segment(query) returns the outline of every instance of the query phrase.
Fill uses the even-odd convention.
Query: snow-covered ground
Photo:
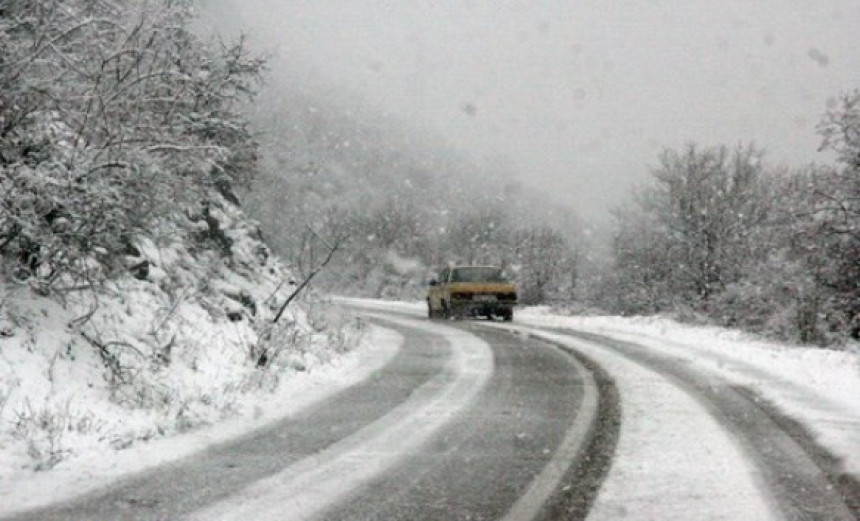
[[[97,283],[79,286],[66,280],[56,291],[46,292],[14,275],[8,264],[0,265],[0,511],[51,501],[112,481],[119,476],[176,457],[257,426],[262,421],[282,415],[313,393],[308,390],[315,385],[328,392],[361,373],[347,356],[362,334],[356,320],[311,297],[292,303],[275,322],[274,317],[296,288],[292,272],[265,246],[258,226],[227,200],[213,194],[208,207],[208,220],[180,213],[154,226],[148,235],[136,236],[124,251],[109,259],[97,257],[88,260],[93,273],[112,271]]]
[[[629,517],[642,521],[686,521],[690,519],[732,521],[762,521],[779,519],[777,502],[765,487],[757,471],[727,430],[704,410],[700,402],[665,377],[597,344],[558,334],[543,332],[540,336],[583,353],[615,378],[622,409],[621,427],[611,466],[588,516],[589,521],[612,521]],[[501,325],[519,331],[530,328],[519,325]]]
[[[768,342],[736,331],[711,327],[687,326],[662,318],[583,317],[558,315],[545,308],[519,309],[512,328],[572,328],[636,343],[648,349],[752,389],[809,429],[823,446],[843,460],[846,471],[860,477],[860,354],[855,350],[830,350]],[[23,509],[69,497],[109,484],[119,477],[193,454],[311,406],[341,389],[366,377],[393,357],[403,340],[391,330],[371,328],[358,349],[291,375],[275,390],[244,394],[231,409],[234,416],[208,425],[115,450],[104,458],[103,444],[74,430],[62,440],[71,455],[47,471],[34,472],[16,439],[0,438],[0,517]],[[648,403],[635,402],[654,398],[637,389],[655,378],[646,370],[618,355],[607,353],[607,370],[632,374],[643,372],[640,378],[628,379],[630,389],[620,389],[627,398],[626,410],[643,408],[642,417],[648,416]],[[658,461],[666,451],[659,444],[677,441],[647,430],[648,424],[641,424],[645,430],[632,438],[629,429],[619,444],[620,455],[626,446],[647,460],[649,446]],[[424,318],[426,311],[424,303],[350,299],[339,299],[365,308],[403,313]],[[722,453],[732,452],[729,443],[716,425],[698,422],[692,428],[714,431],[705,437],[717,445],[689,444],[688,451],[706,459],[715,446],[726,446]],[[755,479],[739,458],[723,470],[733,476],[723,496],[709,496],[716,506],[728,504],[732,485],[742,481],[745,487]],[[668,413],[680,413],[696,405],[669,387],[663,390],[661,406]],[[606,520],[623,514],[617,499],[638,491],[617,489],[597,504]],[[723,468],[715,463],[709,472],[687,480],[690,494],[712,493],[713,470]],[[630,457],[613,468],[627,470],[624,479],[608,480],[606,487],[634,482],[637,477],[636,459]],[[766,517],[766,507],[755,493],[746,497],[744,511]],[[71,410],[69,416],[83,422],[93,416],[86,410]],[[52,371],[65,364],[35,368]],[[24,360],[14,360],[16,367],[23,367]],[[675,478],[667,474],[666,484]]]
[[[232,417],[205,427],[140,444],[106,454],[88,444],[67,446],[74,456],[61,462],[50,470],[39,472],[15,466],[15,456],[8,445],[0,445],[0,514],[0,518],[15,512],[72,497],[111,484],[121,477],[195,454],[215,444],[232,439],[299,412],[359,381],[386,364],[397,352],[402,344],[402,337],[390,330],[370,326],[357,348],[311,370],[293,373],[272,393],[263,391],[243,395]]]
[[[760,339],[739,331],[716,327],[690,326],[659,317],[569,317],[554,315],[546,308],[532,308],[518,314],[518,322],[534,326],[572,328],[637,343],[649,349],[686,362],[697,368],[720,375],[729,381],[752,389],[787,415],[803,424],[817,439],[820,444],[842,460],[846,471],[860,477],[860,352],[854,349],[836,350],[781,344]]]
[[[436,375],[428,385],[415,390],[408,399],[369,426],[333,444],[311,457],[302,460],[190,516],[189,521],[226,521],[250,519],[258,521],[277,521],[285,519],[316,519],[322,510],[347,497],[365,483],[381,475],[416,453],[445,424],[471,405],[474,399],[484,388],[493,372],[493,351],[486,342],[468,333],[429,322],[417,323],[402,320],[399,325],[421,329],[444,337],[453,349],[446,363],[447,370]]]
[[[556,315],[547,307],[518,309],[514,324],[533,327],[570,328],[636,343],[644,347],[753,390],[788,416],[798,421],[808,429],[822,446],[841,459],[846,472],[860,478],[860,349],[854,346],[839,350],[775,343],[738,331],[724,328],[686,325],[660,317],[572,316]],[[402,302],[355,299],[340,299],[361,306],[425,316],[427,306],[422,302]]]

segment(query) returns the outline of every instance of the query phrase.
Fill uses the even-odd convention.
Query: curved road
[[[112,487],[67,503],[21,514],[8,520],[158,520],[411,519],[557,519],[560,511],[583,517],[600,481],[601,471],[592,471],[586,453],[597,439],[611,446],[611,437],[595,435],[609,384],[598,374],[598,379],[576,358],[540,340],[494,331],[387,316],[373,319],[403,335],[406,341],[392,362],[366,380],[297,415],[245,437],[210,449],[200,455],[129,478]],[[579,476],[575,490],[568,485],[572,476]]]
[[[712,374],[692,368],[682,361],[657,354],[641,345],[581,331],[561,329],[537,337],[559,340],[565,347],[592,354],[598,361],[617,355],[659,376],[662,381],[692,398],[704,412],[703,416],[715,422],[726,433],[750,466],[762,496],[769,504],[771,516],[776,519],[803,521],[807,520],[848,521],[860,519],[860,484],[856,479],[841,472],[838,461],[819,445],[807,430],[761,398],[754,390],[733,385]]]
[[[602,480],[597,499],[588,502],[587,517],[592,520],[622,519],[655,520],[723,519],[735,521],[790,520],[860,521],[860,480],[843,472],[839,460],[822,447],[804,427],[761,398],[754,389],[736,386],[710,373],[636,343],[578,331],[470,321],[456,327],[501,329],[517,335],[545,340],[591,363],[595,371],[605,370],[617,385],[602,391],[618,390],[618,412],[614,420],[619,423],[616,444],[603,426],[610,423],[611,406],[604,406],[595,438],[608,437],[609,443],[593,443],[585,459],[612,457],[609,472],[591,473]],[[369,301],[363,305],[416,316],[415,312]],[[558,512],[558,518],[584,519],[583,509],[577,513],[569,508]],[[577,494],[578,475],[564,479]]]
[[[572,330],[552,330],[478,321],[430,321],[413,313],[375,310],[366,306],[360,311],[377,323],[401,334],[406,341],[393,360],[368,378],[302,412],[245,437],[211,448],[197,456],[129,478],[106,490],[63,504],[21,514],[8,521],[33,520],[338,520],[618,520],[799,520],[857,521],[860,517],[860,483],[840,472],[839,465],[801,426],[787,419],[749,389],[740,388],[638,344]]]

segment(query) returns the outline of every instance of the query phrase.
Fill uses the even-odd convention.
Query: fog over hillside
[[[548,2],[448,5],[329,1],[308,3],[208,2],[208,23],[228,32],[249,31],[252,43],[273,53],[260,129],[277,128],[265,140],[264,174],[256,189],[258,215],[292,264],[313,264],[302,256],[319,257],[320,237],[280,234],[281,224],[296,207],[326,215],[315,221],[350,239],[338,266],[320,279],[341,291],[380,296],[421,296],[420,284],[439,263],[479,261],[505,265],[524,282],[536,302],[573,302],[624,313],[677,313],[686,319],[717,321],[783,337],[825,343],[860,334],[855,283],[857,249],[854,170],[857,58],[860,6],[847,0],[825,4],[806,2],[637,2],[620,8],[601,3]],[[294,126],[282,127],[278,115],[287,113]]]
[[[246,195],[249,210],[260,219],[273,244],[294,264],[309,263],[314,241],[320,249],[323,237],[308,237],[316,233],[348,236],[346,254],[337,256],[331,269],[320,275],[324,286],[342,291],[394,296],[404,291],[416,297],[432,271],[449,262],[482,262],[510,266],[514,271],[529,270],[518,251],[528,234],[542,230],[553,235],[570,257],[584,241],[587,230],[574,212],[558,203],[548,202],[546,197],[503,167],[480,166],[448,145],[442,136],[412,127],[408,123],[365,108],[334,90],[317,91],[297,85],[282,89],[269,89],[248,111],[261,134],[261,173]],[[403,273],[402,266],[412,266],[408,273]],[[304,229],[295,234],[296,224]],[[390,270],[390,275],[376,272]]]
[[[690,141],[708,145],[752,142],[766,151],[769,162],[789,165],[832,160],[832,155],[820,153],[815,128],[825,111],[838,105],[839,93],[859,85],[860,4],[853,0],[814,1],[800,0],[720,1],[701,0],[639,1],[619,3],[556,0],[496,2],[435,2],[210,0],[205,4],[212,24],[226,31],[247,31],[253,45],[273,52],[269,85],[274,91],[286,86],[335,87],[352,101],[391,115],[413,127],[440,133],[450,146],[481,164],[501,160],[510,172],[558,200],[599,221],[610,220],[609,212],[632,186],[646,179],[662,148],[680,148]]]

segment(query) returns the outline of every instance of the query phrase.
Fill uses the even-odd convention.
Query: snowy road
[[[552,332],[532,330],[537,337],[553,341],[582,353],[596,361],[616,377],[624,413],[619,441],[612,468],[589,516],[593,521],[626,518],[645,520],[691,519],[760,520],[855,520],[860,494],[856,481],[839,474],[833,462],[798,425],[785,418],[748,390],[730,385],[716,377],[692,369],[682,362],[657,355],[635,344],[575,331]],[[521,334],[525,328],[512,328]]]
[[[539,514],[548,515],[547,505],[564,505],[569,499],[560,488],[572,462],[581,457],[596,417],[598,390],[589,372],[572,357],[540,341],[492,331],[469,331],[443,324],[390,317],[381,322],[406,338],[403,346],[390,363],[370,377],[306,411],[236,441],[217,446],[200,455],[152,470],[71,502],[21,514],[11,520],[136,520],[417,519],[530,519]]]
[[[859,495],[857,481],[840,474],[832,459],[811,438],[750,391],[634,343],[578,331],[471,321],[429,321],[408,308],[384,310],[367,307],[362,311],[405,341],[389,363],[366,379],[297,414],[245,437],[213,448],[197,456],[149,471],[70,503],[20,515],[11,520],[266,520],[297,519],[335,520],[580,519],[601,520],[857,520]]]
[[[784,416],[777,408],[763,400],[754,390],[733,384],[713,373],[703,371],[681,357],[673,357],[633,342],[567,329],[472,322],[457,327],[503,329],[521,336],[543,339],[593,361],[614,379],[620,398],[620,427],[611,465],[587,517],[591,520],[637,519],[641,520],[702,519],[725,520],[860,520],[860,485],[856,478],[844,472],[839,460],[821,446],[802,425]],[[397,307],[367,303],[371,306],[419,316],[422,308]]]

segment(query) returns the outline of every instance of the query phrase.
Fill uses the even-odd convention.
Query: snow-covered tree
[[[116,258],[133,247],[134,237],[171,215],[182,214],[204,221],[206,192],[213,187],[230,199],[232,184],[247,182],[254,167],[256,143],[239,113],[239,103],[251,95],[264,62],[249,55],[242,40],[231,44],[201,42],[191,30],[193,11],[189,1],[119,2],[96,0],[34,0],[3,2],[0,20],[0,61],[0,170],[0,256],[15,260],[16,277],[28,279],[46,291],[63,281],[63,286],[88,285],[114,270]]]
[[[838,159],[838,167],[820,172],[814,187],[814,211],[819,233],[823,235],[823,245],[828,261],[821,273],[821,283],[832,292],[830,314],[838,316],[844,327],[854,338],[860,338],[860,90],[856,90],[843,96],[840,105],[828,113],[819,128],[823,139],[822,148],[836,152]]]
[[[517,231],[513,241],[515,256],[515,262],[519,269],[517,278],[521,302],[528,305],[545,303],[551,300],[560,300],[571,301],[575,294],[578,271],[576,252],[559,231],[546,225]]]
[[[701,148],[691,144],[682,151],[667,150],[661,155],[659,166],[652,171],[652,183],[636,192],[630,207],[617,211],[619,229],[614,242],[616,265],[621,281],[647,301],[630,303],[633,307],[658,308],[679,304],[701,309],[710,298],[741,277],[745,263],[756,255],[757,245],[752,239],[754,231],[767,217],[768,206],[762,198],[762,180],[764,173],[761,161],[762,152],[751,146],[731,150],[726,147]]]

